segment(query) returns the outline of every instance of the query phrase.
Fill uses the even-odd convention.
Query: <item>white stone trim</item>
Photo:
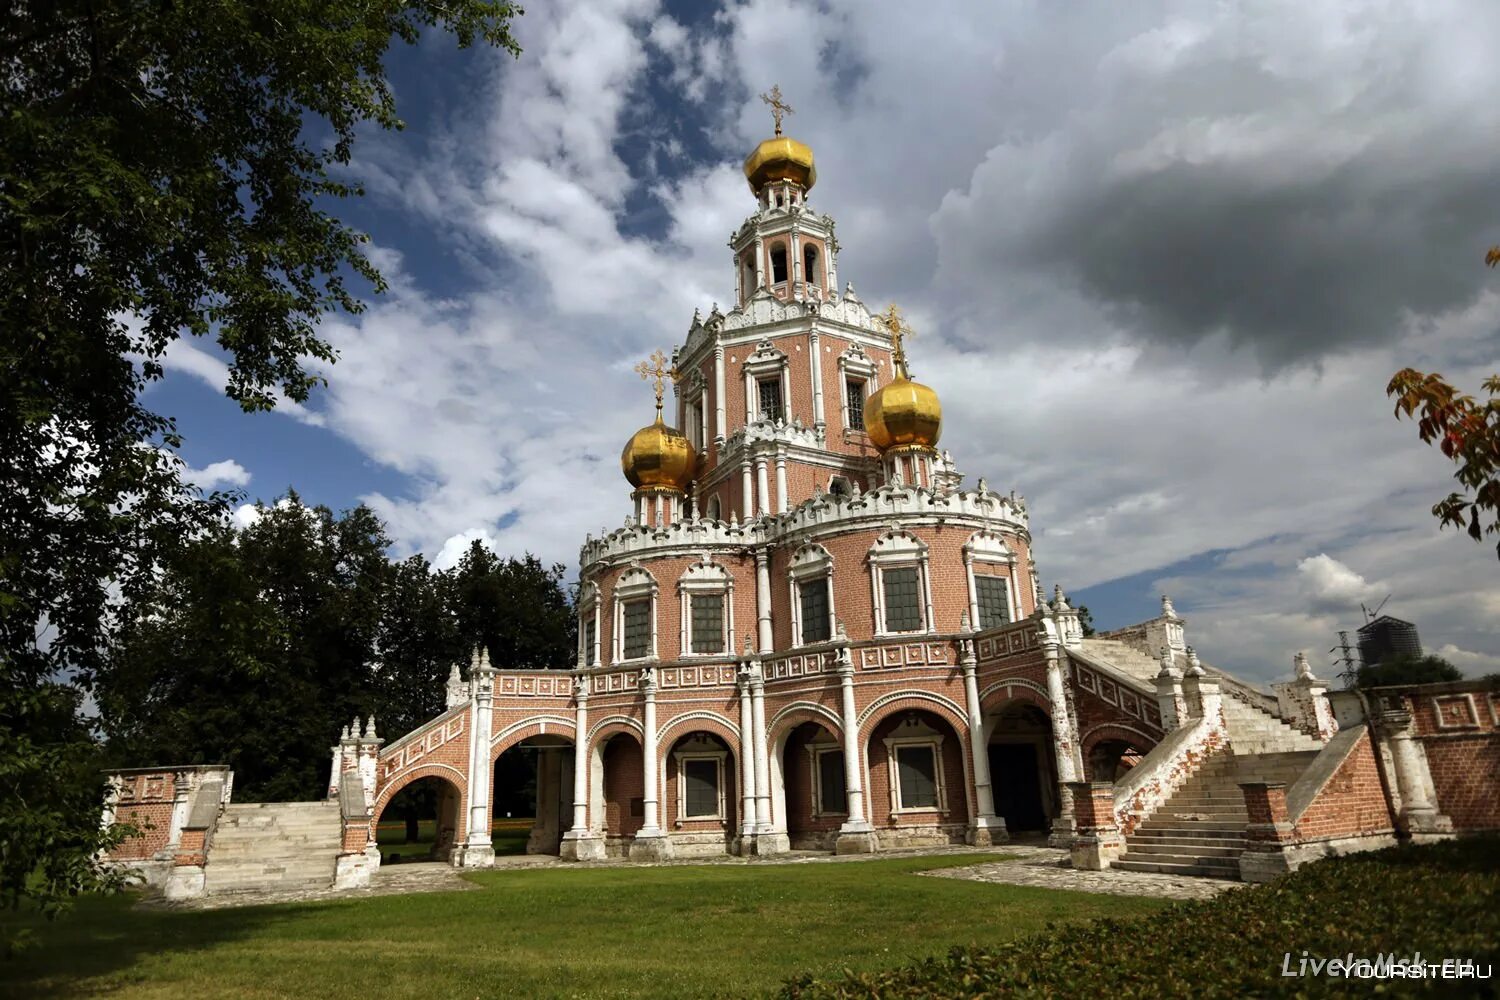
[[[842,736],[843,728],[841,717],[834,711],[819,703],[808,701],[797,701],[787,705],[781,709],[768,721],[768,732],[778,732],[782,721],[786,717],[798,711],[806,711],[818,716],[829,730],[837,736]]]
[[[578,604],[579,630],[578,666],[581,670],[600,665],[602,661],[602,624],[600,620],[600,608],[599,589],[596,583],[590,581],[582,585]],[[588,632],[587,625],[592,621],[594,634],[592,648],[588,648],[587,638]]]
[[[657,630],[658,616],[657,597],[659,588],[655,579],[649,572],[636,565],[622,575],[616,582],[612,592],[613,606],[612,665],[648,662],[658,657],[658,637]],[[649,600],[650,641],[646,655],[627,659],[624,655],[623,617],[625,604],[641,599]]]
[[[963,707],[946,697],[929,691],[909,689],[889,693],[875,700],[860,713],[858,719],[859,728],[863,730],[869,720],[888,704],[903,699],[910,699],[918,701],[927,701],[940,706],[953,713],[954,718],[965,719],[966,713]]]
[[[491,750],[502,743],[507,737],[516,732],[534,725],[541,725],[541,731],[536,735],[564,735],[560,732],[555,734],[546,732],[547,724],[556,724],[560,729],[565,729],[567,733],[575,736],[575,720],[561,716],[553,715],[532,716],[512,724],[490,738],[490,746]]]
[[[592,725],[588,732],[588,742],[591,748],[595,745],[599,732],[611,725],[620,724],[633,731],[638,738],[638,742],[644,743],[644,729],[641,723],[635,719],[625,715],[612,715],[599,720]]]
[[[870,573],[876,637],[890,638],[934,633],[934,618],[929,568],[929,547],[915,536],[905,531],[898,530],[885,533],[872,546],[867,556]],[[883,575],[886,570],[912,567],[917,570],[920,621],[917,630],[896,632],[887,629]]]
[[[733,577],[724,566],[711,560],[705,551],[697,563],[691,564],[677,581],[680,603],[680,628],[679,651],[682,658],[722,657],[733,654],[734,621],[733,614]],[[722,645],[719,650],[711,652],[693,652],[692,645],[691,597],[695,595],[715,595],[720,595],[724,603],[721,618]]]
[[[936,812],[945,817],[949,811],[947,807],[945,769],[942,754],[943,735],[924,723],[908,719],[899,724],[892,734],[883,740],[888,752],[888,770],[890,785],[891,819],[903,814]],[[935,803],[930,806],[921,805],[907,806],[902,803],[900,782],[899,751],[908,748],[929,748],[932,753]]]
[[[879,367],[865,352],[862,346],[857,342],[852,342],[839,356],[837,361],[839,376],[838,385],[842,428],[864,431],[863,427],[853,428],[850,422],[848,403],[847,386],[850,381],[859,380],[864,382],[866,399],[878,388]]]
[[[1022,617],[1014,579],[1017,557],[1001,535],[988,529],[983,529],[972,534],[962,549],[968,593],[971,627],[977,631],[991,626],[985,626],[980,623],[976,575],[974,571],[975,563],[1006,566],[1007,571],[1004,575],[1009,622],[1013,622]],[[999,576],[1001,574],[980,574]]]
[[[673,751],[677,772],[677,808],[676,823],[706,821],[727,821],[725,772],[728,750],[716,748],[705,739],[688,740],[688,744],[696,744],[704,749],[678,749]],[[688,761],[711,760],[717,765],[716,772],[717,813],[712,815],[704,814],[687,815],[686,766]]]
[[[829,639],[836,634],[837,616],[833,583],[833,557],[822,545],[808,544],[797,549],[787,571],[792,622],[792,647],[796,648],[805,645],[803,637],[802,606],[800,588],[805,582],[822,579],[827,589]]]
[[[745,359],[742,369],[745,382],[746,402],[746,423],[753,423],[766,417],[760,411],[758,383],[773,378],[779,381],[781,396],[781,419],[789,424],[791,420],[791,396],[789,356],[768,339],[757,342],[756,350]]]

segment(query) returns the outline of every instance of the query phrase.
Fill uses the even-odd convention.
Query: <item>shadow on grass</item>
[[[0,937],[9,939],[24,935],[16,954],[0,960],[0,997],[69,997],[94,996],[143,977],[128,972],[146,957],[165,953],[196,952],[261,935],[271,926],[295,923],[308,918],[308,911],[286,906],[267,906],[198,911],[137,908],[143,894],[137,889],[113,895],[80,897],[72,908],[54,921],[32,911],[0,913]]]

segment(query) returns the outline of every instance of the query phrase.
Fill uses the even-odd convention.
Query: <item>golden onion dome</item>
[[[753,193],[758,197],[766,185],[776,181],[787,180],[797,184],[807,191],[814,186],[817,176],[812,149],[803,143],[782,134],[777,135],[760,143],[744,161],[744,172]]]
[[[655,423],[639,429],[627,442],[621,454],[622,469],[627,480],[637,489],[652,490],[674,490],[685,494],[696,470],[696,452],[689,440],[678,431],[663,424],[659,410]]]
[[[883,453],[893,449],[932,449],[940,438],[942,419],[941,405],[937,393],[928,386],[909,380],[902,371],[897,378],[879,389],[866,400],[864,415],[865,426],[872,443]]]

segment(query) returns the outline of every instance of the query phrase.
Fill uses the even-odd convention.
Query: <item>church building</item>
[[[1235,877],[1271,874],[1308,856],[1453,830],[1420,744],[1426,703],[1375,710],[1363,699],[1332,699],[1301,658],[1297,678],[1268,693],[1200,662],[1169,599],[1156,619],[1091,637],[1059,587],[1047,598],[1039,584],[1025,499],[967,478],[943,448],[940,393],[922,382],[899,308],[872,311],[840,277],[835,223],[809,200],[818,178],[812,149],[781,131],[786,105],[771,91],[776,131],[745,158],[749,215],[730,238],[725,277],[733,305],[694,315],[683,342],[636,369],[655,386],[655,417],[623,443],[621,495],[624,526],[582,542],[579,571],[579,646],[573,671],[510,669],[478,651],[465,673],[454,667],[444,714],[388,743],[357,719],[332,749],[327,817],[334,884],[359,886],[381,862],[373,831],[389,801],[412,782],[433,778],[440,787],[439,850],[459,866],[490,865],[494,762],[515,746],[536,748],[538,814],[527,850],[579,861],[777,854],[797,849],[855,853],[944,844],[988,845],[1030,834],[1073,849],[1077,864]],[[178,773],[121,772],[113,809],[122,814],[161,802],[170,840],[140,851],[165,863],[168,891],[188,895],[237,885],[243,852],[216,868],[211,838],[237,837],[229,774],[203,769]],[[1494,704],[1474,718],[1494,743]]]

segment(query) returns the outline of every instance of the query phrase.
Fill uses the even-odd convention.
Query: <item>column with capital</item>
[[[487,650],[481,649],[477,666],[472,669],[471,683],[469,769],[466,808],[467,823],[465,840],[453,853],[453,864],[458,867],[487,867],[493,865],[494,857],[490,824],[490,792],[492,763],[489,754],[493,721],[494,671],[490,664]]]
[[[776,508],[778,513],[783,514],[787,513],[789,506],[787,491],[787,473],[786,466],[787,456],[785,443],[780,443],[777,448],[775,461],[776,465],[776,481],[777,501]]]
[[[853,686],[854,667],[843,622],[839,622],[837,634],[840,645],[837,666],[841,689],[841,724],[846,786],[847,817],[840,829],[834,848],[837,854],[871,853],[879,849],[877,834],[865,816],[862,767],[856,703]]]
[[[716,342],[714,349],[715,433],[715,447],[721,449],[727,434],[725,398],[726,384],[723,344]]]
[[[1377,713],[1377,728],[1390,749],[1400,802],[1398,820],[1401,831],[1417,844],[1453,837],[1453,824],[1449,817],[1439,812],[1433,801],[1430,769],[1423,749],[1413,737],[1413,716],[1406,704],[1398,702],[1386,706]]]
[[[752,726],[755,754],[756,833],[754,851],[758,855],[779,854],[789,850],[789,837],[784,829],[778,829],[773,813],[770,793],[768,736],[765,719],[763,663],[757,656],[750,661],[748,682],[751,696]]]
[[[973,846],[987,846],[1008,840],[1005,820],[995,815],[992,781],[989,766],[988,749],[977,682],[977,662],[972,638],[967,635],[959,640],[962,647],[960,662],[963,671],[970,741],[971,763],[975,786],[976,813],[970,825],[969,840]],[[960,630],[967,634],[969,628],[969,618],[964,614]]]
[[[742,517],[747,523],[754,517],[754,493],[751,466],[747,448],[741,464],[742,482],[742,494],[741,501]]]
[[[739,754],[741,767],[740,784],[740,831],[739,854],[746,855],[753,854],[757,819],[756,780],[756,742],[754,734],[753,698],[750,687],[750,663],[754,656],[751,636],[747,633],[745,637],[745,659],[739,668],[737,682],[739,698],[740,734]]]
[[[559,851],[561,859],[579,861],[604,859],[605,851],[603,837],[594,833],[588,825],[589,774],[588,701],[589,692],[587,676],[577,676],[574,683],[575,701],[575,748],[573,776],[573,825],[563,836]]]
[[[664,860],[673,856],[671,840],[662,828],[658,790],[659,767],[656,722],[656,687],[654,666],[641,669],[639,683],[643,698],[643,792],[644,820],[631,845],[629,854],[632,860]]]
[[[1077,765],[1071,738],[1072,728],[1066,696],[1062,646],[1054,629],[1049,629],[1042,642],[1046,658],[1048,695],[1050,702],[1055,757],[1059,786],[1066,786],[1081,780],[1081,770]],[[1060,813],[1049,838],[1049,846],[1070,848],[1075,832],[1072,797],[1063,793],[1060,804]],[[1053,625],[1049,619],[1046,624]]]

